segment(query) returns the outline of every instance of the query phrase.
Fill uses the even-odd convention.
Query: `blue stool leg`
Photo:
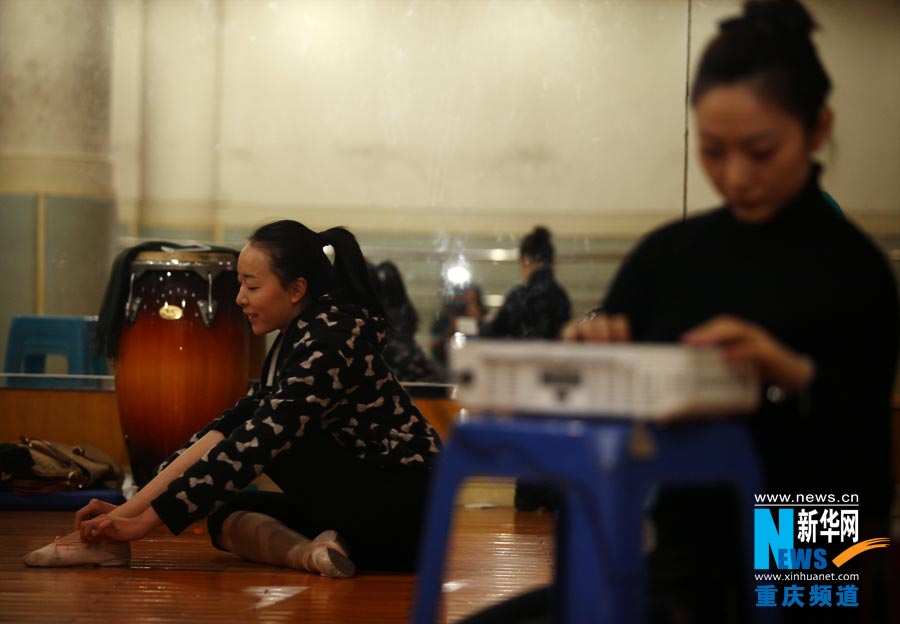
[[[595,502],[583,492],[574,492],[570,490],[565,493],[557,524],[557,567],[555,583],[556,591],[556,612],[561,623],[605,623],[630,621],[621,618],[624,598],[617,594],[610,564],[616,556],[612,549],[613,545],[605,528],[597,527],[598,518],[589,508]]]
[[[464,446],[456,444],[456,439],[445,448],[432,480],[425,527],[422,543],[419,554],[419,567],[413,611],[412,622],[418,624],[432,624],[435,620],[435,615],[439,607],[442,595],[442,584],[447,547],[457,490],[463,478],[472,474]],[[454,438],[460,433],[456,431]]]
[[[568,476],[570,483],[578,484],[580,493],[571,497],[574,508],[583,508],[580,514],[590,526],[584,526],[582,535],[593,540],[593,553],[575,544],[564,552],[564,559],[559,561],[560,569],[568,571],[568,577],[560,580],[569,594],[562,610],[563,622],[644,622],[647,591],[644,554],[642,547],[644,517],[643,508],[651,483],[630,471],[632,459],[628,457],[628,427],[609,425],[602,429],[591,429],[589,436],[591,449],[582,459],[583,467],[594,466],[593,471],[575,468]],[[592,562],[594,580],[588,584],[577,577],[587,561]],[[589,611],[585,605],[593,605]]]

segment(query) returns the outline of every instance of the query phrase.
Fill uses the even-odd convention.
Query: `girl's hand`
[[[89,503],[76,512],[74,529],[79,530],[82,523],[85,521],[103,514],[108,514],[118,507],[116,505],[96,499],[92,499]]]
[[[83,522],[80,527],[81,540],[88,543],[96,543],[104,541],[132,541],[141,539],[162,524],[154,509],[150,506],[146,511],[133,518],[127,518],[116,516],[112,516],[104,514]]]
[[[618,342],[628,342],[630,338],[630,328],[628,318],[622,315],[609,315],[601,313],[588,316],[578,321],[569,322],[562,330],[561,336],[564,340],[573,341]]]
[[[764,381],[777,384],[788,390],[802,390],[810,384],[815,376],[815,364],[810,357],[793,351],[777,340],[765,329],[742,319],[725,315],[714,318],[685,333],[682,338],[684,344],[696,346],[716,345],[723,348],[727,359],[734,361],[748,361],[756,364]]]

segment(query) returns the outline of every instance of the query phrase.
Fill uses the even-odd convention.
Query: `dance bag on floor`
[[[23,437],[20,444],[0,444],[0,488],[19,495],[41,494],[51,492],[79,490],[90,487],[118,488],[122,481],[122,470],[117,462],[100,449],[89,445],[75,446],[58,443],[36,438]]]

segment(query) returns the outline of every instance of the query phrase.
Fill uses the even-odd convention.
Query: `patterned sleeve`
[[[347,359],[336,344],[312,339],[308,333],[294,347],[283,366],[281,379],[276,390],[260,399],[252,417],[232,431],[229,436],[214,447],[180,477],[172,481],[166,491],[153,501],[152,506],[169,529],[175,534],[211,513],[252,481],[282,452],[290,448],[293,440],[302,437],[308,428],[320,426],[322,417],[342,401],[347,390],[336,380],[338,373],[349,366]]]
[[[227,436],[235,428],[250,417],[258,400],[255,395],[259,392],[260,384],[256,383],[249,391],[247,395],[243,397],[232,407],[225,411],[201,430],[194,434],[176,451],[157,466],[153,474],[159,474],[178,457],[210,431],[217,430]]]

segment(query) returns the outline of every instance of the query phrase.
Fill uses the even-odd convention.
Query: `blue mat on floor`
[[[34,495],[15,495],[8,492],[0,492],[0,511],[11,510],[77,510],[87,504],[93,497],[117,505],[125,502],[125,498],[120,491],[109,489],[84,490],[59,492]]]

